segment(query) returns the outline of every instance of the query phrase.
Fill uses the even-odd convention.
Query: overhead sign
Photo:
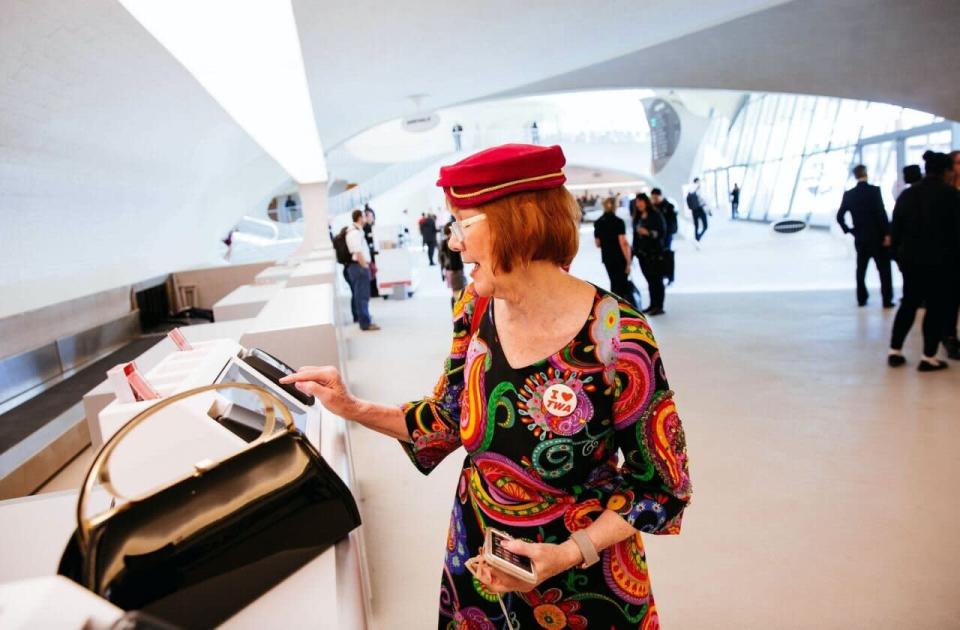
[[[652,168],[654,174],[659,173],[674,154],[679,144],[681,135],[681,123],[679,115],[672,105],[664,99],[658,98],[651,98],[643,100],[651,136]]]
[[[428,131],[436,127],[440,121],[439,115],[434,112],[428,113],[420,113],[406,117],[402,121],[402,125],[405,131],[417,133]]]

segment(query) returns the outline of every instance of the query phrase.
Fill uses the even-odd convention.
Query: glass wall
[[[953,123],[927,113],[887,104],[823,97],[780,94],[748,94],[733,121],[718,116],[712,120],[704,142],[701,167],[704,196],[718,209],[730,212],[729,192],[735,183],[741,187],[739,216],[750,220],[773,221],[788,216],[804,219],[815,225],[829,225],[834,219],[843,191],[853,184],[850,169],[859,162],[867,166],[871,183],[880,186],[886,207],[891,211],[897,194],[902,187],[902,167],[907,164],[922,164],[921,155],[926,150],[948,151],[954,146]]]

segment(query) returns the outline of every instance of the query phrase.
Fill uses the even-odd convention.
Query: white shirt
[[[345,237],[347,247],[353,259],[358,262],[364,259],[363,249],[364,239],[364,232],[356,224],[352,224],[348,229]]]

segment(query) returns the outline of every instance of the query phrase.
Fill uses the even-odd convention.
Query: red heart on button
[[[564,401],[568,401],[573,397],[573,393],[561,392],[561,395]]]

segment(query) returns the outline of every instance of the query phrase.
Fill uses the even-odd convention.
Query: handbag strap
[[[471,326],[471,337],[478,331],[484,315],[488,307],[491,298],[487,296],[478,296],[475,302],[475,306],[472,317]]]
[[[86,544],[95,519],[86,519],[86,501],[94,486],[98,482],[115,498],[131,501],[119,492],[112,483],[107,465],[112,454],[123,439],[145,420],[159,411],[184,399],[199,394],[229,389],[238,389],[247,390],[258,395],[263,403],[265,420],[263,431],[260,436],[246,446],[243,450],[249,450],[269,440],[296,430],[290,411],[275,395],[260,386],[243,383],[220,383],[191,389],[164,399],[137,414],[125,424],[107,441],[96,455],[80,488],[77,505],[77,529],[81,544]],[[204,462],[196,465],[198,469],[170,483],[166,488],[215,467],[217,462]],[[286,431],[274,433],[277,416],[274,410],[279,410],[279,418]],[[96,520],[101,521],[121,508],[113,506],[110,510],[97,516]]]

